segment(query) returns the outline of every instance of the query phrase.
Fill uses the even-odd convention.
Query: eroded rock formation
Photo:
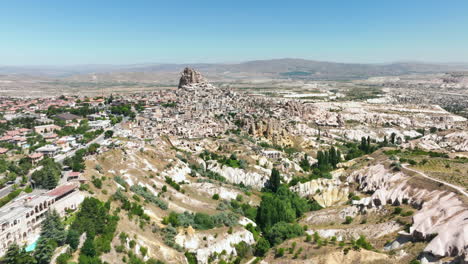
[[[360,190],[365,191],[374,192],[371,197],[365,198],[358,201],[354,201],[354,204],[363,208],[378,207],[387,204],[391,204],[398,205],[404,203],[408,203],[420,209],[413,217],[413,223],[410,228],[410,235],[417,240],[427,240],[432,239],[423,251],[440,258],[450,256],[461,256],[467,260],[468,256],[468,208],[458,196],[453,192],[438,190],[431,190],[419,187],[412,186],[409,181],[410,177],[401,172],[393,173],[385,169],[383,165],[375,165],[355,172],[348,177],[348,181],[352,182],[356,182],[360,184]]]
[[[308,182],[298,184],[292,187],[291,186],[291,190],[296,192],[302,197],[312,198],[318,202],[322,207],[328,207],[345,203],[348,199],[349,189],[346,187],[340,187],[340,181],[336,179],[329,179],[319,178],[321,179],[312,180]]]
[[[197,71],[191,68],[187,67],[183,70],[179,83],[179,88],[183,88],[185,86],[189,86],[195,84],[203,83],[206,82],[206,81],[202,75]]]
[[[212,171],[218,173],[225,178],[228,182],[236,184],[242,184],[256,188],[261,189],[269,179],[272,170],[265,169],[258,166],[257,165],[257,169],[262,170],[261,172],[247,171],[242,169],[225,166],[221,165],[215,161],[207,161],[207,168]]]
[[[237,229],[231,234],[227,234],[227,232],[221,232],[220,236],[204,232],[198,232],[189,226],[187,229],[181,229],[175,240],[179,245],[190,251],[195,253],[198,261],[198,263],[208,263],[209,257],[215,253],[220,253],[224,251],[229,255],[237,255],[234,245],[243,241],[251,246],[255,241],[252,233],[242,228],[241,229]]]
[[[250,121],[248,126],[248,130],[249,134],[255,137],[260,138],[264,138],[272,142],[273,145],[288,146],[293,146],[293,141],[291,137],[289,132],[283,127],[280,121],[271,119],[265,121],[261,120],[262,121]]]

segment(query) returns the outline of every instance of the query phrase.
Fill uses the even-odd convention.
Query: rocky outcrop
[[[161,175],[166,176],[170,178],[176,182],[182,182],[186,181],[186,175],[188,175],[191,171],[191,170],[185,163],[179,162],[178,164],[166,171],[163,171]]]
[[[183,88],[183,87],[206,82],[206,81],[200,73],[192,68],[186,67],[183,71],[181,77],[179,81],[179,88]]]
[[[341,187],[340,181],[336,179],[329,179],[319,178],[321,179],[312,180],[308,182],[298,184],[290,188],[293,191],[297,193],[302,197],[312,198],[318,202],[322,207],[328,207],[345,203],[348,199],[349,190],[348,187]]]
[[[424,251],[429,252],[438,257],[464,255],[468,258],[468,208],[453,193],[446,195],[441,194],[433,196],[433,199],[425,203],[422,208],[413,217],[414,222],[410,229],[410,233],[415,237],[419,239],[429,239],[433,236],[435,236],[426,247]]]
[[[355,217],[359,213],[359,209],[354,206],[349,206],[342,209],[332,207],[317,211],[306,213],[305,217],[303,218],[303,222],[308,225],[329,225],[345,221],[346,216]]]
[[[334,236],[340,241],[352,239],[358,239],[362,235],[363,235],[369,238],[379,238],[392,233],[399,231],[402,227],[394,221],[381,223],[361,225],[348,228],[340,229],[325,229],[307,230],[306,232],[312,236],[316,231],[321,237],[330,238]]]
[[[468,132],[464,131],[456,132],[448,134],[444,136],[440,136],[436,134],[431,134],[423,137],[419,143],[419,147],[430,150],[445,149],[450,149],[454,151],[461,152],[468,152]]]
[[[234,246],[235,245],[243,241],[252,246],[255,242],[253,234],[243,228],[234,230],[233,234],[228,234],[225,230],[221,232],[216,236],[211,231],[210,233],[204,232],[197,232],[192,228],[190,227],[185,230],[181,230],[175,239],[176,243],[183,247],[189,251],[195,253],[198,261],[198,263],[208,263],[209,257],[215,253],[220,253],[224,251],[229,255],[238,255]]]
[[[461,256],[467,259],[468,253],[468,207],[455,193],[446,191],[436,190],[429,190],[412,186],[409,181],[409,177],[402,173],[392,173],[387,170],[381,165],[376,165],[354,172],[348,179],[348,181],[358,182],[362,191],[374,191],[371,197],[363,199],[353,202],[357,206],[364,206],[361,208],[378,207],[387,204],[391,204],[398,205],[406,202],[420,209],[413,217],[413,223],[410,229],[410,235],[417,240],[430,240],[424,251],[440,258],[450,256]]]
[[[264,120],[258,121],[248,121],[248,126],[247,124],[249,134],[255,137],[259,138],[263,138],[271,141],[273,145],[286,146],[293,146],[293,141],[291,137],[289,132],[284,128],[279,120],[270,119],[265,121]]]
[[[191,183],[192,187],[196,190],[203,193],[211,198],[214,194],[218,194],[221,199],[227,200],[229,201],[236,198],[238,195],[242,194],[241,192],[231,189],[233,188],[228,188],[221,186],[220,185],[207,182],[204,182],[200,183]]]
[[[314,200],[323,207],[327,207],[331,206],[345,204],[348,199],[348,195],[349,193],[348,188],[328,188],[323,190],[319,193],[313,196]]]
[[[405,178],[403,173],[398,173],[394,174],[385,169],[384,165],[379,164],[374,166],[368,167],[354,172],[347,178],[348,182],[355,182],[359,184],[358,191],[365,192],[374,192],[379,189],[387,189],[393,185],[393,184],[402,180]]]
[[[265,184],[268,180],[271,173],[271,170],[266,169],[256,166],[257,169],[262,172],[247,171],[242,169],[230,167],[225,165],[224,166],[220,164],[215,161],[207,161],[207,169],[218,173],[225,178],[228,182],[236,184],[242,184],[256,188],[261,189]]]

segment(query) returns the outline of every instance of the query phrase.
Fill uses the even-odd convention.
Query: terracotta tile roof
[[[80,176],[81,173],[80,172],[76,172],[72,171],[73,172],[69,172],[67,176],[68,177],[76,177]]]
[[[28,156],[28,157],[32,159],[34,159],[39,158],[43,156],[43,153],[34,153]]]
[[[71,184],[73,185],[65,185],[59,186],[52,190],[47,193],[46,195],[51,196],[60,196],[71,191],[77,187],[78,186]]]

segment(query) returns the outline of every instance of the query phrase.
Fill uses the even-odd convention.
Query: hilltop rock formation
[[[191,68],[187,67],[183,70],[179,83],[179,88],[182,88],[186,86],[191,86],[195,84],[205,83],[206,81],[202,75],[201,74],[201,73]]]

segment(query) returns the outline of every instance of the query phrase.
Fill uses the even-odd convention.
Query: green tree
[[[185,256],[187,260],[188,264],[197,264],[198,262],[195,254],[187,251],[186,253],[185,251]]]
[[[53,254],[57,246],[57,244],[54,240],[41,237],[38,242],[36,248],[34,252],[34,257],[36,260],[37,264],[49,264]]]
[[[59,246],[64,244],[66,240],[66,234],[65,228],[62,222],[61,221],[59,214],[54,210],[48,212],[45,219],[42,224],[41,235],[40,233],[41,238],[55,241]]]
[[[255,247],[255,255],[258,256],[262,257],[263,256],[267,253],[270,248],[270,244],[269,241],[262,237],[260,238],[259,238]]]
[[[305,171],[309,171],[311,169],[311,165],[308,159],[308,155],[306,153],[303,158],[301,160],[299,164],[301,168]]]
[[[113,136],[114,132],[112,130],[108,130],[106,131],[105,132],[105,136],[106,140],[107,138],[111,138]]]
[[[34,258],[30,253],[26,252],[24,248],[20,248],[17,244],[13,244],[9,246],[7,251],[5,255],[2,260],[6,263],[9,264],[35,264],[36,260]]]
[[[273,168],[271,172],[271,175],[269,181],[269,190],[275,193],[279,188],[281,184],[281,177],[279,171],[275,168]]]
[[[94,238],[89,236],[90,237],[87,237],[84,243],[82,248],[81,249],[81,254],[83,254],[87,256],[92,257],[96,256],[96,249],[94,241]]]
[[[78,248],[80,235],[76,230],[70,229],[67,234],[66,243],[70,245],[70,246],[74,251]]]
[[[293,222],[296,218],[301,216],[302,214],[310,209],[308,202],[304,199],[299,197],[296,193],[290,191],[286,186],[282,185],[276,193],[266,193],[262,196],[262,200],[257,210],[256,223],[265,231],[275,224],[282,221],[289,223]]]
[[[50,158],[46,158],[39,164],[43,166],[42,169],[35,171],[31,176],[32,180],[35,182],[35,186],[44,188],[48,189],[52,189],[56,187],[60,178],[61,174],[61,166],[54,161],[54,160]]]
[[[302,227],[298,224],[294,223],[279,222],[274,225],[271,229],[267,230],[266,237],[269,240],[270,244],[274,245],[282,243],[284,240],[304,235],[304,231]]]
[[[13,263],[11,264],[17,263],[18,260],[20,256],[20,249],[18,245],[17,244],[13,244],[9,246],[7,251],[4,257],[4,261],[6,261],[6,263]]]

